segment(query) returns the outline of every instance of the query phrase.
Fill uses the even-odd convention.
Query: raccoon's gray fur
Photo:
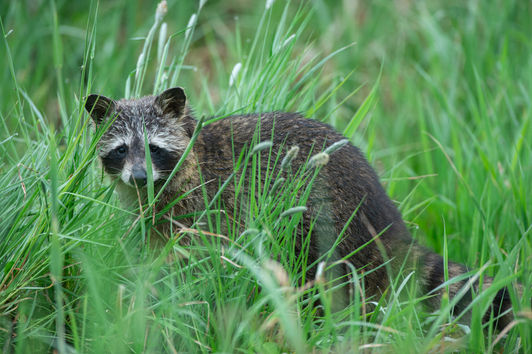
[[[330,160],[321,170],[314,184],[303,220],[303,234],[308,234],[312,220],[316,221],[313,226],[309,254],[309,264],[330,248],[354,211],[358,209],[336,251],[341,258],[369,242],[348,260],[358,269],[366,269],[365,288],[368,296],[381,294],[388,286],[387,268],[380,265],[390,259],[391,268],[396,270],[405,265],[417,269],[418,282],[424,292],[429,293],[444,282],[444,262],[441,256],[413,242],[398,210],[387,196],[375,173],[359,150],[349,143],[331,156]],[[186,107],[186,97],[182,88],[171,88],[158,95],[136,99],[115,101],[100,95],[90,95],[86,101],[86,107],[97,126],[109,124],[99,143],[99,156],[106,172],[113,178],[120,178],[118,189],[122,199],[135,201],[138,197],[137,187],[145,186],[147,179],[145,152],[145,135],[149,143],[155,190],[164,182],[182,155],[192,136],[197,123]],[[239,156],[242,150],[250,147],[254,135],[259,128],[262,140],[272,140],[272,160],[280,153],[281,160],[291,146],[298,146],[300,151],[292,162],[295,170],[304,163],[311,152],[313,154],[345,138],[329,126],[294,113],[275,112],[232,116],[204,126],[184,163],[169,183],[156,207],[160,210],[183,193],[193,191],[170,209],[169,214],[176,215],[192,214],[205,208],[205,203],[200,186],[203,182],[209,198],[215,195],[219,187],[233,172],[234,156]],[[494,315],[505,312],[498,321],[499,328],[507,325],[512,318],[509,296],[505,290],[500,290],[493,303]],[[234,206],[234,187],[230,184],[220,196],[224,206]],[[466,267],[449,261],[448,270],[450,278],[466,273]],[[471,300],[471,290],[456,304],[455,311],[461,312]],[[449,297],[454,297],[469,279],[449,285]],[[438,308],[442,291],[438,290],[427,300],[432,308]],[[267,170],[268,152],[262,152],[261,167]],[[163,223],[160,230],[169,234],[169,223]],[[484,287],[490,286],[492,279],[484,278]],[[189,227],[193,222],[193,218],[181,222]],[[476,293],[478,286],[475,282],[472,287]],[[311,269],[308,275],[313,277],[315,270]],[[142,198],[143,188],[138,189]],[[492,314],[489,310],[485,319]]]

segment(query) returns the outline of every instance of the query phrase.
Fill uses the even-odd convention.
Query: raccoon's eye
[[[153,154],[157,154],[159,151],[159,147],[154,145],[151,145],[150,143],[149,147],[150,153]]]
[[[127,150],[126,146],[124,145],[122,145],[115,149],[116,154],[119,156],[124,156],[126,154]]]

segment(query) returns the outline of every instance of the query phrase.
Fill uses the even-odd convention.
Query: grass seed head
[[[229,81],[229,87],[231,87],[235,84],[239,73],[242,67],[242,65],[240,62],[236,64],[235,65],[232,70]]]
[[[185,32],[185,40],[188,40],[191,34],[192,30],[196,24],[197,18],[197,14],[193,14],[190,18],[189,22],[188,22],[186,31]]]
[[[161,21],[168,11],[167,2],[166,0],[162,0],[158,5],[156,9],[155,18],[155,22],[157,23]]]
[[[325,152],[320,152],[311,157],[309,161],[308,166],[310,168],[320,168],[326,165],[329,161],[329,154]]]
[[[271,271],[273,276],[281,287],[286,287],[290,286],[289,277],[286,271],[282,266],[281,264],[276,261],[269,259],[264,264],[265,268]]]
[[[271,148],[273,144],[272,141],[268,140],[266,141],[260,142],[260,143],[255,145],[251,153],[254,154],[267,149]]]
[[[270,191],[270,195],[275,196],[279,189],[284,183],[286,179],[282,177],[280,177],[276,179],[275,182],[272,187]]]
[[[281,218],[292,215],[298,213],[306,212],[307,208],[306,206],[295,206],[297,207],[293,207],[283,212],[280,216]]]
[[[281,169],[284,170],[288,170],[291,166],[292,161],[296,158],[299,152],[299,147],[297,146],[292,146],[283,159],[281,165]]]
[[[330,154],[329,155],[338,150],[347,144],[348,144],[349,140],[347,139],[343,139],[334,143],[326,149],[324,151],[325,153]]]

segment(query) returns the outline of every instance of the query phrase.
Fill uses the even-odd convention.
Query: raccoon
[[[156,205],[159,212],[181,195],[188,194],[168,209],[168,219],[181,215],[190,215],[179,222],[190,227],[195,221],[193,215],[205,208],[205,191],[211,199],[219,192],[219,185],[233,174],[233,160],[259,136],[272,141],[271,152],[262,152],[261,167],[266,171],[269,165],[268,160],[286,156],[289,147],[298,146],[299,152],[292,161],[294,168],[300,167],[307,162],[308,156],[345,139],[328,125],[293,113],[278,112],[230,116],[206,125],[195,135],[197,139],[176,174],[168,181],[170,175],[194,136],[198,123],[189,110],[183,88],[175,87],[167,90],[156,96],[115,100],[94,94],[87,97],[85,106],[97,127],[105,125],[106,129],[98,143],[98,153],[105,171],[111,178],[118,180],[117,187],[121,200],[125,203],[145,202],[149,170],[146,165],[146,147],[149,151],[153,183],[156,193],[167,184]],[[350,144],[344,144],[321,169],[314,184],[303,219],[301,235],[307,235],[312,226],[311,242],[308,251],[309,264],[318,259],[325,249],[330,248],[352,215],[356,211],[335,251],[339,259],[360,248],[348,261],[356,268],[367,271],[364,277],[366,296],[381,295],[389,285],[388,268],[397,271],[406,265],[416,270],[419,287],[428,295],[428,305],[435,310],[440,305],[445,265],[442,257],[413,241],[400,213],[381,186],[377,175],[358,148]],[[484,320],[498,316],[497,327],[504,328],[512,319],[511,304],[507,291],[502,288],[495,297],[491,310],[486,313]],[[471,301],[472,293],[480,291],[478,283],[472,282],[468,291],[458,302],[454,310],[460,314]],[[233,206],[235,201],[235,188],[229,184],[220,195],[222,205]],[[447,265],[449,279],[467,273],[466,266],[450,261]],[[449,297],[454,297],[469,282],[467,278],[448,285]],[[170,236],[172,221],[156,226],[163,235]],[[300,240],[296,240],[296,251],[300,252],[302,248]],[[483,284],[488,287],[493,279],[485,278]],[[315,276],[316,269],[309,269],[309,277]],[[383,267],[387,262],[391,267]]]

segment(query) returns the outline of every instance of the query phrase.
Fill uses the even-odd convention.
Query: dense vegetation
[[[304,1],[168,1],[167,14],[153,2],[109,1],[56,1],[5,1],[0,4],[2,39],[0,49],[0,348],[4,351],[114,352],[249,351],[261,352],[370,350],[391,352],[466,351],[532,352],[531,284],[532,88],[532,3],[519,0],[479,1]],[[475,297],[470,326],[457,325],[446,302],[437,313],[427,313],[406,274],[394,282],[385,299],[370,299],[376,305],[368,310],[358,292],[353,293],[353,305],[342,312],[331,312],[334,295],[323,281],[306,280],[300,266],[305,258],[290,251],[309,180],[303,174],[283,183],[283,200],[271,200],[258,185],[239,221],[244,232],[217,235],[216,218],[203,228],[212,232],[188,231],[192,246],[184,248],[175,243],[184,230],[162,250],[151,250],[144,244],[150,233],[151,214],[139,218],[121,207],[109,181],[103,176],[95,159],[95,136],[81,99],[94,91],[114,98],[143,96],[176,85],[184,87],[197,117],[219,117],[233,112],[296,111],[331,124],[362,149],[379,173],[388,192],[399,207],[415,238],[448,258],[468,265],[476,276],[495,276],[494,286]],[[511,291],[516,321],[502,333],[494,331],[490,322],[482,326],[480,319],[498,289],[516,282],[523,284],[524,293],[521,300]],[[255,174],[256,158],[248,155],[241,166]]]

